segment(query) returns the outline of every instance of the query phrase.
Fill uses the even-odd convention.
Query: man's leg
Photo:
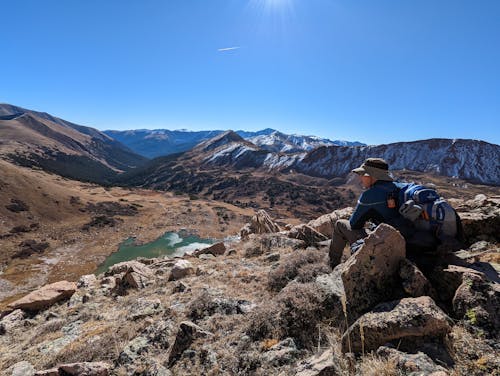
[[[364,229],[352,230],[349,221],[344,219],[341,219],[336,221],[334,228],[330,245],[329,255],[331,268],[333,268],[340,263],[343,251],[346,244],[350,244],[362,238],[366,237],[366,230]]]

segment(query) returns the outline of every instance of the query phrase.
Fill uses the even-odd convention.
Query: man
[[[366,189],[360,197],[354,212],[349,220],[339,220],[335,223],[329,252],[330,264],[332,268],[340,263],[342,254],[345,246],[354,242],[367,236],[367,232],[364,228],[365,222],[370,221],[375,224],[383,223],[387,223],[400,230],[403,230],[405,221],[398,211],[397,204],[397,193],[402,183],[395,183],[389,174],[387,162],[383,159],[379,158],[368,158],[361,166],[351,171],[358,174],[362,186]]]

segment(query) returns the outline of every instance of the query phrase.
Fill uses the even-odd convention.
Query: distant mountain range
[[[38,167],[70,178],[100,182],[143,186],[166,189],[180,189],[195,186],[192,191],[210,190],[210,184],[223,186],[223,172],[240,174],[255,173],[262,178],[297,173],[313,178],[344,179],[350,171],[368,157],[382,157],[388,161],[392,170],[409,170],[463,179],[478,183],[500,186],[500,146],[477,140],[435,139],[370,146],[326,140],[311,136],[287,135],[268,128],[258,132],[207,131],[201,132],[157,130],[111,131],[101,132],[93,128],[78,125],[42,112],[37,112],[6,104],[0,104],[0,156],[21,165]],[[144,156],[148,153],[168,155],[150,161]],[[203,179],[197,181],[197,174],[204,175]]]
[[[146,157],[151,158],[173,154],[190,150],[199,143],[210,139],[226,132],[221,130],[205,131],[169,130],[164,129],[152,130],[141,129],[139,130],[115,131],[112,130],[104,131],[107,135],[122,143],[135,152]],[[241,130],[235,132],[240,136],[267,151],[279,153],[292,153],[309,151],[321,146],[360,146],[364,144],[358,142],[342,141],[338,140],[334,141],[328,139],[312,136],[290,135],[268,128],[255,132],[250,132]]]

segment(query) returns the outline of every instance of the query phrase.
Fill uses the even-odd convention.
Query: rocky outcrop
[[[331,213],[323,215],[307,223],[307,225],[328,238],[331,238],[333,231],[333,227],[335,223],[338,219],[348,219],[351,215],[353,211],[353,207],[349,207],[337,210],[336,210]]]
[[[46,285],[39,289],[34,291],[22,298],[8,305],[8,308],[13,310],[20,309],[27,311],[37,311],[48,308],[57,302],[70,298],[76,290],[76,285],[74,282],[60,281],[47,285]]]
[[[184,350],[188,349],[191,344],[195,339],[200,338],[205,338],[213,335],[209,332],[205,331],[197,325],[189,321],[181,322],[175,338],[174,342],[170,348],[168,354],[168,359],[167,363],[171,365],[177,360]]]
[[[154,283],[154,273],[149,267],[137,261],[129,261],[123,262],[114,265],[104,274],[107,276],[114,276],[117,283],[117,287],[142,289],[149,285]]]
[[[313,245],[323,241],[328,240],[328,237],[317,231],[309,225],[302,224],[294,227],[287,233],[290,238],[297,239],[304,241],[308,245]]]
[[[429,356],[422,352],[412,353],[406,353],[386,346],[382,346],[377,351],[377,355],[390,360],[394,362],[398,370],[402,371],[405,374],[422,374],[429,375],[435,372],[445,372],[444,376],[448,375],[445,368],[437,365],[434,362]]]
[[[428,296],[435,296],[434,290],[432,286],[428,280],[420,270],[417,266],[407,259],[403,259],[400,264],[399,275],[401,279],[403,288],[406,293],[411,297]]]
[[[431,298],[426,296],[417,298],[406,298],[396,301],[381,304],[375,307],[372,311],[361,316],[347,331],[342,337],[342,348],[344,352],[352,352],[359,353],[374,350],[386,343],[393,341],[406,340],[412,341],[416,338],[426,336],[441,337],[447,334],[451,329],[449,317],[439,308]]]
[[[249,234],[255,234],[272,233],[279,232],[280,228],[271,218],[267,212],[263,210],[259,210],[251,219],[250,223],[247,223],[240,231],[240,235],[242,239],[248,239]]]
[[[355,318],[378,303],[396,298],[400,287],[398,279],[399,266],[405,258],[405,241],[398,231],[386,224],[381,224],[366,238],[364,243],[356,253],[347,260],[343,266],[341,275],[345,292],[345,296],[349,309],[349,317]]]

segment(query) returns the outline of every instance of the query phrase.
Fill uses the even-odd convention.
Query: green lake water
[[[153,242],[140,245],[135,244],[135,238],[129,238],[120,245],[118,251],[110,255],[98,268],[95,273],[97,275],[106,271],[113,265],[117,263],[136,259],[137,257],[154,258],[162,256],[168,256],[172,257],[184,255],[186,252],[209,247],[214,241],[210,239],[204,239],[197,236],[182,232],[168,232]]]

